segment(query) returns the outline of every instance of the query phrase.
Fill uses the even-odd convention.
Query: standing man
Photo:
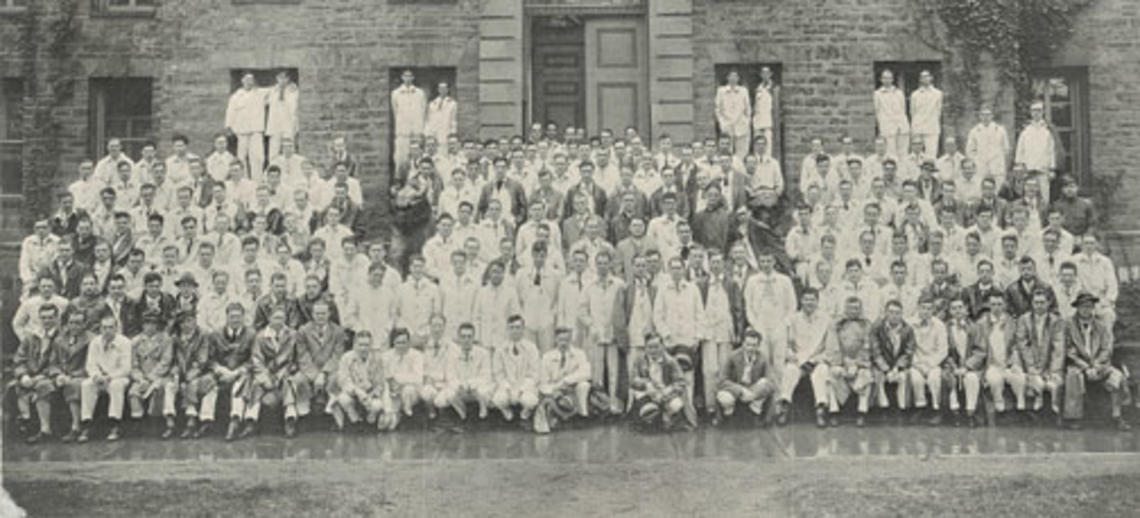
[[[415,77],[411,69],[402,71],[401,78],[401,85],[391,92],[391,107],[395,131],[393,159],[397,170],[401,169],[408,161],[411,139],[421,137],[424,131],[427,102],[425,93],[413,84]]]
[[[979,122],[968,132],[966,155],[976,163],[978,175],[983,178],[992,177],[999,188],[1004,183],[1007,171],[1007,162],[1010,151],[1010,145],[1008,133],[1004,127],[993,121],[993,113],[990,107],[982,107],[979,111]]]
[[[716,111],[716,118],[721,135],[731,138],[734,156],[741,158],[748,154],[750,138],[750,125],[752,110],[747,88],[739,84],[741,78],[735,69],[728,72],[727,79],[727,84],[718,88],[715,99]]]
[[[889,70],[883,70],[880,77],[880,88],[874,92],[873,98],[879,134],[887,139],[888,153],[900,158],[906,155],[906,147],[910,137],[910,126],[907,116],[905,94],[895,86],[893,72]]]
[[[941,130],[941,117],[943,102],[943,92],[933,86],[934,77],[929,70],[922,70],[919,75],[920,86],[911,94],[910,101],[912,120],[911,128],[912,138],[921,138],[924,142],[924,148],[928,157],[937,157],[939,141]]]
[[[287,139],[295,140],[299,129],[299,90],[297,85],[292,79],[287,70],[281,68],[276,75],[276,83],[274,87],[268,90],[267,102],[268,106],[268,120],[266,124],[266,133],[269,137],[269,150],[268,157],[270,161],[281,153],[282,140]]]
[[[225,124],[227,131],[237,136],[237,159],[246,165],[249,174],[256,182],[261,180],[264,163],[264,139],[268,90],[257,87],[253,74],[247,71],[241,78],[242,87],[232,94],[226,111]]]
[[[1051,128],[1044,118],[1044,104],[1038,100],[1031,105],[1030,110],[1031,122],[1019,133],[1014,162],[1023,163],[1029,172],[1038,171],[1049,176],[1038,180],[1042,185],[1047,186],[1052,177],[1055,166],[1055,144]]]
[[[458,125],[457,121],[458,107],[456,100],[451,96],[448,82],[440,82],[437,88],[437,97],[431,101],[427,108],[426,123],[424,129],[425,136],[434,137],[439,145],[439,156],[448,154],[449,136],[458,133]]]
[[[91,340],[88,348],[86,362],[86,377],[80,384],[82,426],[77,442],[83,443],[88,441],[97,401],[101,393],[108,393],[110,400],[107,414],[111,421],[111,429],[107,437],[107,441],[117,441],[120,437],[119,430],[127,387],[130,382],[132,348],[130,340],[120,333],[118,321],[112,315],[105,315],[98,322],[99,335]]]
[[[753,107],[752,128],[756,137],[763,135],[765,139],[765,144],[762,148],[756,147],[753,152],[764,157],[771,157],[773,142],[773,128],[778,126],[780,86],[774,83],[771,67],[765,66],[760,69],[760,81],[756,88]]]

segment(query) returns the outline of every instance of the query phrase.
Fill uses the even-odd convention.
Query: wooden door
[[[626,127],[632,126],[638,129],[644,142],[649,142],[649,110],[647,82],[648,58],[646,32],[643,20],[633,18],[587,19],[586,26],[586,110],[587,134],[596,135],[603,129],[611,129],[616,134],[621,134]]]
[[[532,61],[533,105],[531,122],[556,123],[561,128],[568,126],[582,127],[585,122],[584,47],[583,25],[556,26],[552,24],[542,24],[540,19],[535,24]]]

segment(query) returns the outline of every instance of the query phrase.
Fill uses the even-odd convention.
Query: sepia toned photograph
[[[1140,514],[1140,184],[1140,0],[0,0],[0,517],[888,517],[959,516],[1126,517]]]

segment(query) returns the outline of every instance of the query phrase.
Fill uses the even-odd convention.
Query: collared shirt
[[[418,385],[423,383],[424,379],[424,353],[414,349],[408,349],[402,354],[397,350],[394,349],[387,352],[386,360],[385,362],[388,368],[388,377],[401,385]]]
[[[446,381],[447,385],[470,386],[484,384],[492,382],[490,359],[490,354],[486,348],[476,345],[465,351],[462,346],[453,347],[449,352],[445,370]]]
[[[966,154],[976,161],[990,161],[1000,159],[1004,160],[1008,156],[1010,148],[1008,133],[1003,126],[992,121],[987,124],[977,124],[970,131],[968,135]],[[1004,163],[1001,168],[1002,178],[1004,180]]]
[[[269,88],[256,88],[247,89],[243,87],[236,90],[231,96],[227,108],[225,118],[225,126],[233,130],[233,132],[240,135],[245,134],[264,133],[267,110]]]
[[[685,280],[677,281],[671,279],[659,286],[653,308],[653,323],[657,331],[671,345],[695,345],[699,339],[704,337],[704,329],[699,329],[703,311],[699,291],[695,285]]]
[[[787,360],[802,364],[812,360],[816,354],[823,353],[823,340],[828,328],[827,317],[818,310],[810,314],[801,310],[795,313],[789,327],[790,337],[790,343],[794,344],[794,350],[787,356]]]
[[[934,316],[925,321],[920,320],[912,326],[915,333],[916,347],[913,364],[923,370],[937,369],[945,359],[948,353],[947,334],[946,328],[942,321]]]
[[[877,120],[881,131],[888,133],[897,128],[907,128],[906,100],[902,91],[894,86],[881,87],[874,92],[873,97]]]
[[[396,310],[397,325],[409,329],[414,335],[427,335],[429,331],[429,323],[431,315],[440,309],[442,301],[438,286],[426,279],[417,279],[410,276],[401,286],[398,292],[399,300]]]
[[[392,91],[391,98],[392,109],[395,120],[395,130],[397,135],[419,135],[423,133],[427,107],[427,98],[423,91],[413,85],[401,85]]]
[[[990,332],[988,338],[990,347],[988,360],[992,364],[1001,368],[1005,368],[1008,364],[1008,355],[1010,352],[1007,347],[1005,327],[1008,323],[1009,319],[1004,317],[998,321],[993,316],[989,317],[990,327]]]
[[[86,373],[91,377],[101,375],[110,378],[125,378],[129,376],[132,365],[132,349],[130,340],[123,335],[119,334],[109,341],[105,340],[104,336],[101,334],[93,337],[88,347],[86,366]]]
[[[20,252],[19,263],[19,272],[20,278],[25,284],[33,283],[41,270],[48,266],[55,257],[60,238],[52,233],[42,238],[37,234],[32,234],[23,240]]]
[[[721,132],[735,136],[749,134],[752,112],[748,89],[739,85],[734,86],[726,85],[717,89],[715,102],[717,119]]]
[[[943,95],[942,91],[932,86],[922,86],[913,92],[910,99],[911,107],[911,114],[912,132],[916,134],[926,134],[935,135],[941,131],[941,116],[943,101]],[[930,154],[935,154],[936,150],[925,150]]]
[[[1028,170],[1049,171],[1055,169],[1055,156],[1053,135],[1048,125],[1043,121],[1032,122],[1023,129],[1018,138],[1015,156],[1015,162],[1025,163]]]

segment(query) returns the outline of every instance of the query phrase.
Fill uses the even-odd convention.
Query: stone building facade
[[[54,191],[71,180],[79,159],[102,155],[106,137],[156,138],[163,154],[173,133],[187,134],[196,153],[207,153],[212,136],[221,129],[228,95],[235,86],[238,71],[290,68],[301,86],[301,153],[326,165],[329,142],[343,134],[362,163],[361,176],[368,200],[383,199],[390,149],[389,90],[398,71],[412,66],[426,78],[449,78],[458,101],[460,132],[465,136],[486,138],[523,133],[532,121],[564,117],[593,130],[626,118],[651,138],[667,133],[680,142],[714,134],[713,92],[726,66],[775,65],[782,88],[782,157],[787,171],[795,170],[813,137],[823,137],[832,148],[841,134],[850,134],[868,152],[875,132],[871,92],[877,67],[938,67],[943,53],[924,42],[916,27],[913,0],[41,0],[0,0],[0,76],[3,80],[2,238],[10,243],[30,227],[29,215],[46,214]],[[1129,170],[1140,158],[1140,95],[1133,86],[1140,75],[1140,4],[1131,0],[1097,0],[1079,19],[1076,32],[1051,69],[1038,71],[1044,82],[1059,80],[1069,95],[1061,107],[1072,133],[1066,142],[1075,173],[1084,180],[1095,175],[1121,176],[1108,226],[1122,235],[1138,233],[1140,178]],[[988,71],[987,102],[994,101],[999,120],[1013,125],[1013,96],[995,87],[996,71]],[[972,121],[969,114],[944,122],[944,133],[964,136]]]

